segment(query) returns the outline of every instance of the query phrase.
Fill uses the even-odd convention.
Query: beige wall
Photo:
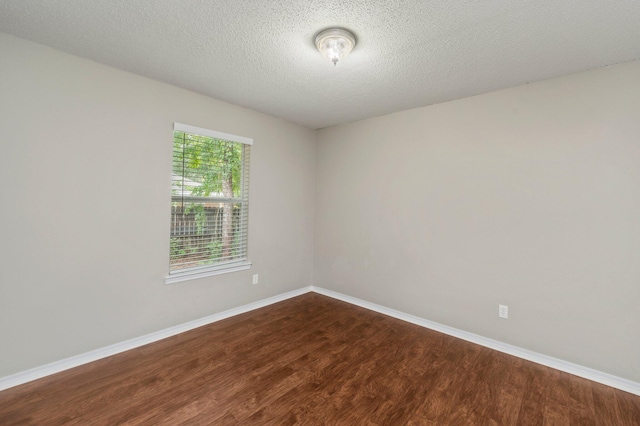
[[[640,61],[314,132],[261,114],[0,34],[0,192],[3,202],[0,211],[0,377],[315,283],[378,304],[640,382],[640,166]],[[251,270],[166,286],[172,122],[176,121],[254,138],[251,169],[250,246]],[[510,320],[497,319],[498,303],[510,305]],[[253,273],[260,273],[260,285],[250,284]]]
[[[640,379],[640,61],[321,130],[317,150],[316,202],[314,284],[411,314],[636,381]],[[498,304],[509,305],[510,319],[502,320],[497,317]]]
[[[15,38],[0,33],[0,189],[2,204],[0,211],[0,377],[312,284],[315,132],[302,127]],[[163,284],[168,270],[172,128],[175,121],[254,138],[251,160],[250,243],[251,270],[170,285]],[[251,285],[253,273],[260,273],[260,285]]]

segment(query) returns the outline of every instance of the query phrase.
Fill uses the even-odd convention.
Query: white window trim
[[[249,145],[253,145],[253,139],[251,138],[240,136],[198,127],[175,122],[174,125],[174,131],[177,131],[215,138],[244,144]]]
[[[198,267],[171,272],[165,278],[165,284],[170,284],[234,272],[251,269],[252,263],[246,259],[229,263]],[[253,146],[253,139],[245,137],[226,133],[175,122],[174,123],[174,131],[178,131],[221,139]]]
[[[251,261],[245,260],[240,262],[236,262],[229,264],[220,265],[198,268],[170,273],[165,279],[165,284],[170,284],[218,275],[250,269],[252,265]]]

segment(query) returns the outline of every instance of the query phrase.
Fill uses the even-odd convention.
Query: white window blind
[[[250,147],[252,139],[182,124],[174,123],[171,209],[170,274],[167,283],[173,277],[195,277],[236,270],[243,265],[247,265],[249,188]]]

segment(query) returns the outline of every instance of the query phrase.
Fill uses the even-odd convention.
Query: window
[[[174,127],[172,179],[170,244],[170,271],[167,283],[250,268],[247,256],[248,236],[248,211],[250,147],[252,139],[176,123]]]

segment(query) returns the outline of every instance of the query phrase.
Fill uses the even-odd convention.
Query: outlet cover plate
[[[499,305],[499,311],[498,313],[500,318],[507,319],[508,319],[508,306],[506,305]]]

